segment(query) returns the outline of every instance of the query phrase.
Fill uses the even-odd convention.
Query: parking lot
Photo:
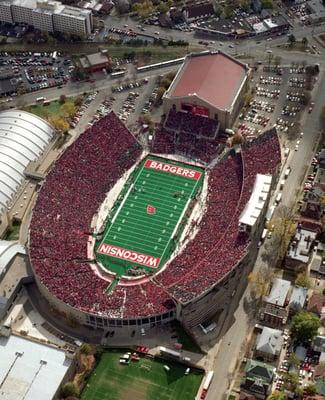
[[[23,52],[15,53],[0,52],[0,95],[5,96],[16,96],[20,94],[37,91],[43,89],[57,86],[59,87],[63,85],[70,79],[70,75],[74,68],[71,60],[57,52],[48,53],[44,52],[40,53]]]
[[[294,146],[299,146],[299,141],[301,133],[299,127],[299,122],[301,113],[308,102],[306,98],[306,77],[304,68],[271,68],[265,67],[259,69],[252,84],[254,86],[253,93],[253,97],[248,106],[244,107],[239,116],[236,126],[238,131],[247,139],[250,140],[256,137],[266,129],[275,126],[283,141],[295,141]],[[306,106],[312,108],[313,104],[312,102]]]

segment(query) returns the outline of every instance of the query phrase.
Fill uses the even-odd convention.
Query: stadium
[[[51,305],[67,316],[72,316],[82,324],[105,330],[115,328],[128,332],[159,325],[177,318],[189,332],[225,307],[245,270],[254,260],[254,250],[262,229],[269,196],[276,179],[281,159],[280,144],[275,130],[267,131],[254,141],[232,148],[228,147],[212,162],[180,156],[170,144],[152,142],[150,151],[143,148],[112,111],[85,131],[60,155],[42,184],[33,211],[29,234],[29,257],[39,290]],[[199,123],[189,116],[187,123]]]

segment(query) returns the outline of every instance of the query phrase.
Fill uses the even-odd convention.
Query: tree
[[[310,288],[311,284],[309,279],[306,273],[299,273],[295,281],[295,283],[298,287],[299,286],[306,288]]]
[[[291,324],[291,332],[292,334],[298,342],[304,342],[312,339],[316,335],[319,328],[321,326],[319,318],[315,314],[305,311],[301,311],[293,317]]]
[[[273,7],[273,1],[271,0],[261,0],[261,3],[262,9],[273,9],[274,5]]]
[[[296,354],[293,352],[292,352],[289,357],[289,361],[290,365],[291,365],[297,368],[300,366],[300,361]]]
[[[80,107],[82,105],[83,101],[83,100],[82,96],[77,96],[74,101],[74,105],[77,107]]]
[[[286,372],[288,373],[283,373],[282,377],[284,382],[284,385],[285,389],[292,391],[295,391],[298,386],[299,382],[299,375],[293,372]]]
[[[305,391],[306,395],[307,395],[311,396],[316,394],[317,390],[316,385],[312,383],[309,384],[309,385],[305,387]]]
[[[76,108],[74,104],[71,102],[66,102],[62,107],[61,109],[63,113],[66,117],[70,118],[74,116],[76,112]]]
[[[301,42],[305,49],[306,47],[307,49],[308,44],[308,40],[307,37],[303,37],[301,41]]]
[[[48,120],[51,125],[57,130],[63,133],[65,133],[67,132],[69,128],[69,124],[68,123],[64,118],[57,116],[50,116]]]
[[[73,382],[66,382],[61,389],[61,396],[64,398],[66,398],[70,396],[78,396],[78,390],[76,386]]]
[[[61,94],[59,100],[59,102],[60,104],[64,104],[66,101],[66,95],[62,94]]]
[[[294,233],[296,228],[296,224],[294,220],[294,215],[292,211],[288,207],[284,206],[280,206],[278,209],[278,217],[272,220],[269,224],[273,226],[273,231],[272,240],[267,243],[265,247],[266,252],[262,253],[262,258],[264,262],[267,262],[270,267],[274,267],[281,263],[286,253],[290,240]]]
[[[251,287],[251,290],[254,297],[260,299],[266,295],[268,290],[269,285],[274,275],[273,270],[272,270],[268,268],[261,268],[261,270],[256,272],[251,272],[248,277],[248,281]]]
[[[292,34],[290,34],[288,38],[288,41],[291,47],[292,46],[296,43],[296,37]]]
[[[286,400],[286,396],[285,395],[282,391],[277,391],[277,390],[275,391],[267,397],[267,400]]]

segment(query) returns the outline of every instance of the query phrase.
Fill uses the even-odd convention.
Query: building
[[[80,9],[75,7],[65,6],[61,2],[54,0],[7,0],[0,3],[0,21],[7,23],[23,23],[32,26],[40,31],[53,32],[62,32],[72,34],[88,36],[91,32],[93,27],[92,13],[91,10]]]
[[[311,253],[316,237],[316,233],[307,229],[303,229],[298,225],[295,235],[290,242],[285,259],[285,268],[298,272],[302,271],[306,269],[309,263]]]
[[[281,330],[274,329],[267,327],[263,327],[262,331],[257,337],[255,351],[255,358],[261,359],[264,361],[273,361],[279,357],[282,347],[284,341]]]
[[[12,334],[8,337],[0,337],[0,365],[1,397],[6,399],[25,400],[51,400],[55,395],[59,387],[71,364],[71,360],[63,350],[21,337]]]
[[[235,119],[242,104],[243,96],[247,89],[249,73],[249,69],[247,65],[220,51],[214,52],[207,51],[202,53],[188,55],[169,88],[165,93],[163,97],[163,102],[164,110],[167,115],[170,110],[187,112],[196,115],[204,116],[219,121],[221,129],[225,129],[231,127]]]
[[[275,369],[272,365],[249,359],[247,362],[245,369],[245,377],[242,382],[241,387],[247,391],[254,394],[258,399],[265,399],[270,392],[270,388],[275,374]]]
[[[325,296],[321,294],[313,294],[309,300],[307,307],[307,311],[313,313],[317,315],[323,320],[325,316]]]
[[[82,67],[86,72],[91,73],[106,70],[111,68],[111,63],[107,53],[103,52],[99,52],[99,53],[90,54],[80,58],[80,63]]]
[[[216,14],[215,13],[214,7],[211,1],[204,1],[202,2],[194,2],[191,4],[186,5],[183,10],[184,19],[188,22],[190,22],[194,21],[198,19],[207,18]]]
[[[325,8],[323,3],[322,0],[312,0],[306,2],[306,7],[310,14],[307,17],[307,21],[312,24],[319,23],[325,21]]]
[[[0,112],[0,152],[1,156],[0,161],[0,217],[8,208],[13,200],[15,195],[25,179],[24,171],[30,161],[36,160],[43,152],[54,136],[54,130],[47,122],[40,118],[25,111],[13,110]]]
[[[279,307],[285,307],[288,296],[289,291],[291,286],[290,281],[284,280],[279,278],[275,278],[272,283],[272,287],[269,294],[265,299],[267,303],[275,305]]]
[[[289,310],[291,314],[301,311],[304,308],[307,297],[308,289],[303,287],[297,286],[295,286],[292,291],[291,296],[289,302]]]

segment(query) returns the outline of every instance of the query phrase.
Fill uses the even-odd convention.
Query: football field
[[[123,365],[118,362],[123,353],[116,351],[112,351],[103,353],[97,366],[90,377],[86,386],[81,396],[81,400],[194,400],[203,377],[203,373],[198,370],[192,370],[189,375],[185,375],[186,367],[180,364],[152,359],[142,358],[138,361],[131,361],[129,365]],[[163,367],[167,364],[171,370],[167,372]]]
[[[107,222],[103,238],[97,249],[97,257],[104,266],[120,275],[125,273],[125,269],[136,267],[150,270],[161,267],[168,258],[177,241],[178,224],[185,216],[186,210],[191,199],[195,197],[202,185],[204,176],[204,169],[194,166],[152,156],[148,156],[139,166],[136,172],[130,179],[127,191],[119,203],[115,205],[115,211],[110,221]]]

